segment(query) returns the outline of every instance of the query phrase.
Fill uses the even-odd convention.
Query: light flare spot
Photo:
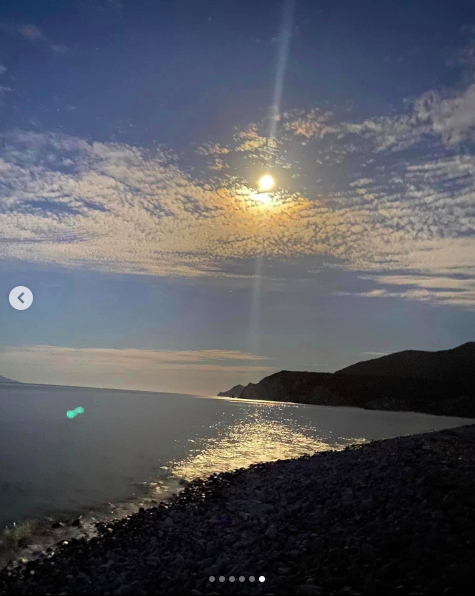
[[[265,191],[263,192],[269,191],[274,187],[275,183],[275,181],[273,177],[269,174],[265,174],[259,179],[258,184],[260,190]]]

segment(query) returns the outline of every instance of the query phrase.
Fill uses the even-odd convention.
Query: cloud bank
[[[199,381],[201,372],[206,379],[211,375],[226,382],[230,375],[256,375],[260,377],[275,372],[275,368],[269,365],[269,358],[239,351],[221,350],[168,351],[160,350],[97,348],[75,348],[60,346],[40,345],[6,346],[0,350],[0,359],[3,372],[20,381],[38,383],[50,383],[54,376],[55,383],[79,385],[87,370],[87,378],[96,386],[108,387],[139,388],[150,390],[163,390],[171,379],[170,387],[178,386],[187,382],[193,387],[193,380]],[[192,378],[187,380],[187,372],[192,373]]]
[[[374,297],[395,296],[466,308],[475,306],[475,157],[472,144],[475,139],[475,83],[457,92],[430,92],[416,99],[403,114],[358,122],[343,120],[330,111],[286,112],[279,121],[277,138],[269,142],[264,133],[266,123],[235,132],[227,145],[208,144],[194,156],[207,164],[209,175],[190,173],[183,160],[167,150],[149,150],[124,144],[91,142],[54,133],[15,132],[2,137],[0,148],[0,258],[98,270],[151,275],[199,277],[238,275],[236,265],[261,256],[298,266],[304,256],[325,259],[374,283],[374,290],[362,294]],[[279,183],[266,202],[255,187],[255,179],[270,163]]]

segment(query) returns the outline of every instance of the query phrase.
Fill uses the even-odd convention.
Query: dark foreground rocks
[[[5,594],[433,594],[470,594],[474,593],[475,543],[475,425],[428,434],[380,441],[339,452],[327,452],[299,459],[263,464],[194,482],[170,502],[109,526],[100,526],[101,537],[66,544],[39,560],[0,573],[0,593]]]

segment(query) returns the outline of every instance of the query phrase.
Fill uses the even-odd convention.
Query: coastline
[[[186,484],[184,480],[172,475],[165,479],[154,482],[146,482],[136,483],[134,492],[127,498],[105,502],[101,505],[83,507],[55,512],[45,516],[19,520],[4,526],[0,529],[0,572],[10,564],[25,563],[31,561],[38,560],[47,549],[54,549],[60,542],[82,539],[90,539],[98,535],[97,524],[109,524],[125,519],[138,512],[141,507],[152,507],[179,493]]]
[[[258,399],[320,405],[357,407],[369,410],[419,412],[433,415],[452,416],[475,418],[475,407],[473,397],[475,378],[473,374],[475,358],[475,342],[468,342],[452,349],[436,351],[407,350],[356,363],[333,373],[323,372],[282,370],[265,377],[258,382],[235,386],[219,395],[250,399]]]
[[[211,593],[339,594],[376,593],[471,594],[475,523],[472,514],[475,504],[475,483],[472,472],[475,461],[475,424],[431,433],[387,439],[295,459],[261,464],[195,481],[168,501],[116,522],[98,525],[99,536],[89,540],[77,539],[44,553],[39,560],[5,568],[0,574],[0,593],[194,594]],[[209,583],[209,576],[226,576],[224,583]],[[265,583],[249,583],[249,576],[265,576]],[[243,583],[229,583],[230,575],[247,578]]]
[[[34,458],[36,469],[61,470],[61,474],[49,476],[50,481],[43,486],[43,474],[32,475],[40,481],[30,484],[26,473],[19,477],[13,494],[5,479],[1,496],[0,570],[11,560],[35,560],[47,548],[56,546],[59,541],[94,537],[98,521],[108,523],[130,516],[141,508],[152,507],[183,488],[182,482],[263,462],[296,457],[326,449],[341,449],[354,443],[424,432],[475,423],[474,419],[450,418],[442,420],[423,414],[380,412],[363,412],[360,408],[342,407],[338,408],[279,402],[245,400],[223,397],[201,396],[181,396],[180,401],[168,394],[154,394],[142,402],[145,409],[136,410],[134,401],[124,400],[124,409],[118,413],[113,399],[106,406],[101,398],[108,397],[108,392],[90,395],[86,388],[76,389],[72,395],[62,389],[53,393],[48,387],[37,396],[37,386],[27,386],[26,391],[2,389],[4,420],[23,416],[22,404],[33,388],[31,405],[37,404],[25,417],[31,438],[38,432],[35,411],[43,418],[41,436],[49,440],[20,440],[17,432],[12,438],[14,447],[4,454],[10,466],[29,469],[18,456],[29,457],[31,448],[50,457]],[[63,458],[56,459],[57,451],[48,447],[51,442],[63,445],[69,461],[81,452],[82,461],[71,480],[63,483],[62,479],[69,467],[61,467]],[[149,441],[123,443],[122,433],[146,419],[150,424],[142,428],[148,431]],[[184,429],[174,423],[173,407],[176,403],[178,409],[195,411],[194,422]],[[111,452],[111,446],[118,457],[105,463],[115,474],[103,482],[105,467],[88,466],[89,462]],[[78,404],[86,405],[86,415],[73,424],[63,416],[66,409]],[[116,414],[110,425],[113,442],[103,445],[101,427],[110,408]],[[170,448],[171,442],[176,436],[175,426],[181,434],[181,441]],[[207,430],[207,425],[214,417],[222,422]],[[166,412],[166,423],[160,426],[160,417]],[[168,435],[157,434],[157,429],[164,428]],[[129,418],[127,402],[133,409]],[[16,494],[23,495],[17,503]],[[91,405],[87,399],[98,402]],[[102,404],[98,413],[95,407]]]
[[[242,399],[278,401],[309,405],[356,407],[365,410],[394,411],[421,413],[444,416],[475,418],[475,407],[473,397],[473,381],[464,376],[455,380],[441,379],[442,380],[330,373],[325,373],[290,371],[282,371],[264,378],[257,384],[249,383],[235,399]]]

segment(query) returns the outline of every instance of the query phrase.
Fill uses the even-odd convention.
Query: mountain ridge
[[[276,401],[289,401],[297,403],[321,405],[357,407],[368,409],[421,412],[431,414],[452,416],[475,417],[475,342],[468,342],[455,348],[433,352],[413,350],[408,350],[357,363],[332,373],[323,373],[303,371],[281,371],[266,377],[256,384],[250,383],[235,397]]]
[[[472,371],[469,364],[475,364],[475,342],[468,342],[451,349],[436,351],[408,350],[397,352],[373,359],[359,362],[339,370],[333,374],[360,374],[393,377],[415,378],[436,380],[441,379],[446,379],[451,375],[468,374],[475,379],[475,366]]]

